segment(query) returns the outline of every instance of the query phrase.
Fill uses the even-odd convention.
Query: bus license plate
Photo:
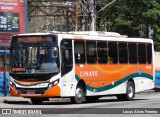
[[[27,94],[35,94],[35,91],[27,91]]]

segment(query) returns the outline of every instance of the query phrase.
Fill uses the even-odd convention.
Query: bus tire
[[[126,100],[129,101],[133,100],[133,99],[135,96],[135,87],[133,83],[134,82],[129,81],[127,84],[126,93]]]
[[[126,89],[126,94],[123,94],[117,95],[117,99],[120,101],[129,101],[133,100],[133,99],[135,96],[135,87],[133,83],[134,82],[128,81]]]
[[[80,104],[83,103],[84,99],[85,101],[85,97],[84,88],[81,86],[77,86],[75,93],[75,96],[70,98],[72,103]]]
[[[37,98],[31,98],[31,100],[32,104],[39,105],[43,103],[43,99]]]

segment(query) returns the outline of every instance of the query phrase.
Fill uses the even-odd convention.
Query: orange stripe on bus
[[[149,64],[151,65],[144,64],[140,65],[119,65],[112,65],[108,64],[104,65],[98,65],[92,64],[94,65],[89,64],[81,65],[76,65],[75,69],[76,73],[80,78],[84,80],[87,85],[94,87],[100,87],[109,85],[118,81],[132,74],[143,72],[142,73],[150,74],[149,75],[153,76],[153,65]]]
[[[132,67],[134,65],[128,65],[119,69],[114,70],[110,71],[112,70],[108,70],[104,69],[97,65],[94,65],[95,68],[100,71],[107,74],[114,74],[120,72],[122,72]]]

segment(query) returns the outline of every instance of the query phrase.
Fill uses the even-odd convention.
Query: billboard
[[[19,32],[19,14],[17,13],[6,13],[0,12],[0,32]]]
[[[5,46],[9,46],[10,44],[10,42],[12,35],[22,33],[26,33],[26,31],[27,23],[25,23],[29,21],[26,21],[27,17],[26,16],[28,15],[26,15],[27,0],[0,0],[0,47]]]

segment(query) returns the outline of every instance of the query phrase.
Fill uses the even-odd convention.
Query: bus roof
[[[30,36],[37,35],[44,35],[59,34],[65,34],[80,35],[85,35],[98,36],[102,36],[115,37],[119,37],[123,36],[118,33],[114,32],[110,32],[96,31],[77,31],[65,32],[51,31],[52,32],[44,33],[31,33],[19,34],[15,36],[27,36],[32,35]]]
[[[53,32],[43,33],[33,33],[19,34],[15,36],[36,36],[40,35],[38,36],[45,35],[58,35],[58,34],[62,35],[63,38],[67,39],[88,40],[98,40],[105,41],[107,39],[109,41],[123,41],[127,42],[125,41],[132,42],[144,42],[153,43],[153,40],[152,39],[140,38],[134,38],[128,37],[124,35],[120,35],[120,34],[115,32],[111,32],[95,31],[79,31],[65,32],[51,31]]]
[[[13,36],[32,36],[45,35],[50,35],[52,33],[26,33],[22,34],[18,34]]]

